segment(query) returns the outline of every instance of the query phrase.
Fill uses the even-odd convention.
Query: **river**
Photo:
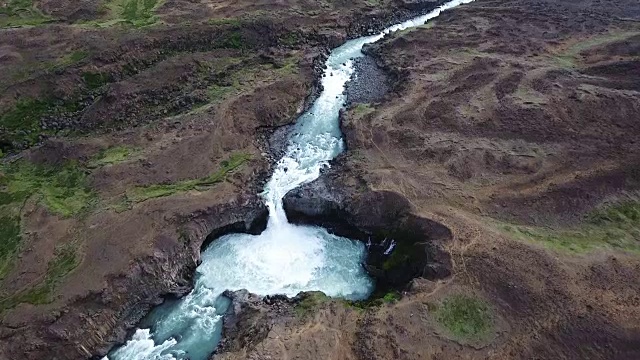
[[[390,27],[375,35],[353,39],[332,51],[326,62],[327,66],[322,79],[323,90],[308,111],[298,119],[284,156],[277,163],[271,177],[265,186],[262,196],[269,209],[267,229],[259,235],[229,234],[213,241],[202,254],[202,262],[196,270],[194,290],[182,299],[164,304],[154,310],[147,320],[151,325],[147,328],[138,329],[126,344],[112,351],[104,360],[175,360],[179,359],[206,360],[214,351],[221,337],[222,317],[229,305],[229,300],[221,295],[226,290],[246,290],[261,295],[284,294],[292,297],[302,291],[321,291],[330,296],[355,300],[368,298],[374,288],[374,282],[362,267],[366,252],[365,245],[361,242],[333,235],[320,227],[292,225],[288,222],[282,206],[282,199],[287,192],[319,177],[321,170],[344,149],[339,126],[339,112],[346,100],[344,89],[353,72],[353,59],[364,56],[361,51],[363,45],[380,40],[387,33],[422,25],[445,10],[474,0],[454,0],[426,14]]]

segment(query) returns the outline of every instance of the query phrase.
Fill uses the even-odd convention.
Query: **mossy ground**
[[[633,196],[607,205],[592,211],[579,226],[566,229],[553,229],[538,227],[510,225],[501,224],[501,228],[510,235],[522,240],[540,243],[549,248],[554,250],[573,253],[586,253],[598,249],[608,249],[636,253],[640,253],[640,202],[637,197]]]
[[[114,146],[101,151],[90,160],[88,164],[90,168],[105,166],[111,165],[123,162],[129,160],[139,152],[139,150],[126,146]]]
[[[87,87],[91,90],[97,89],[101,87],[110,82],[110,78],[109,75],[101,73],[85,72],[82,75],[83,80]]]
[[[488,336],[493,326],[491,311],[487,303],[477,298],[465,295],[452,295],[448,297],[436,308],[435,315],[437,321],[450,335],[459,340],[467,341],[482,340]]]
[[[201,73],[206,74],[213,72],[223,73],[224,80],[213,84],[208,87],[208,94],[211,102],[217,102],[222,100],[231,94],[240,92],[250,87],[250,84],[258,79],[262,79],[270,77],[281,77],[297,73],[299,66],[298,64],[299,58],[295,56],[287,57],[281,64],[276,65],[268,63],[246,66],[236,69],[229,69],[249,58],[237,57],[227,59],[223,62],[218,62],[210,64],[203,64],[201,67]]]
[[[34,196],[41,202],[53,213],[65,217],[76,215],[91,205],[96,195],[89,189],[86,179],[87,171],[76,163],[70,162],[60,166],[53,166],[39,165],[23,160],[0,167],[0,205],[9,206],[13,204],[24,202],[27,198]]]
[[[59,115],[63,113],[71,113],[79,110],[77,103],[71,101],[65,102],[56,100],[51,98],[44,97],[39,99],[27,98],[21,99],[12,107],[4,111],[0,117],[0,149],[4,152],[9,152],[21,147],[25,148],[36,144],[39,140],[40,135],[51,134],[60,134],[61,132],[48,129],[43,129],[40,122],[41,118],[46,115]]]
[[[640,32],[634,31],[629,32],[625,31],[623,32],[610,32],[597,35],[590,38],[579,41],[565,49],[565,50],[554,55],[554,58],[557,64],[566,68],[574,68],[578,66],[580,55],[580,53],[586,50],[631,38],[640,34]]]
[[[0,313],[12,308],[21,303],[40,304],[45,304],[53,301],[52,294],[56,287],[63,278],[79,265],[80,259],[78,244],[71,242],[56,247],[54,258],[48,264],[47,270],[43,279],[34,285],[17,293],[0,299]]]
[[[374,109],[370,104],[361,103],[357,103],[353,108],[353,114],[357,116],[359,118],[371,113],[375,111],[375,107]]]
[[[402,297],[398,291],[392,290],[391,291],[385,292],[379,291],[375,293],[369,298],[365,300],[343,300],[344,304],[349,307],[362,311],[372,308],[378,307],[382,306],[386,304],[391,304],[399,301]]]
[[[9,0],[4,2],[0,8],[0,28],[6,27],[32,25],[36,25],[51,21],[50,17],[44,14],[34,6],[33,0]]]
[[[107,0],[104,4],[102,10],[106,15],[99,19],[79,23],[84,26],[104,28],[116,25],[136,27],[142,27],[156,24],[160,20],[156,14],[156,10],[163,4],[163,0]]]
[[[11,268],[16,255],[18,252],[22,239],[20,225],[20,217],[13,215],[2,215],[0,218],[0,239],[2,240],[0,243],[0,279],[3,279]]]
[[[137,187],[126,193],[125,203],[139,203],[150,199],[169,196],[178,193],[205,188],[216,184],[225,180],[227,176],[252,158],[249,154],[237,153],[231,155],[229,159],[221,162],[218,170],[206,177],[197,179],[186,180],[169,184],[156,184],[147,186]]]
[[[41,132],[40,125],[40,118],[53,110],[54,106],[50,101],[35,99],[24,99],[17,102],[13,108],[5,112],[0,118],[0,130],[2,130],[2,135],[0,135],[0,142],[8,144],[22,144],[31,145],[38,141],[38,136]],[[12,150],[8,147],[3,150]]]
[[[21,160],[13,163],[0,165],[0,240],[0,279],[4,278],[11,269],[20,250],[23,239],[21,228],[22,209],[27,199],[32,199],[44,205],[49,211],[62,217],[69,217],[81,214],[95,203],[96,195],[87,185],[85,170],[76,163],[69,163],[56,167],[52,166],[36,165],[25,160]]]
[[[297,303],[294,309],[296,316],[301,317],[305,317],[313,313],[318,306],[325,302],[330,301],[331,298],[321,292],[308,292],[305,296],[301,301]]]
[[[137,153],[135,149],[124,146],[115,146],[102,151],[86,163],[69,162],[56,166],[36,164],[23,159],[10,163],[0,164],[0,252],[0,279],[5,278],[12,268],[23,245],[22,222],[23,208],[27,201],[40,203],[52,213],[64,218],[73,217],[80,219],[98,203],[98,196],[89,186],[87,177],[92,167],[106,166],[127,160]],[[52,301],[52,295],[59,282],[80,263],[80,242],[70,241],[57,246],[54,257],[49,261],[46,273],[42,279],[18,292],[0,298],[0,312],[14,307],[20,303],[42,304]],[[167,196],[180,192],[209,187],[225,180],[228,175],[251,159],[249,155],[238,153],[221,162],[218,170],[205,178],[183,181],[172,184],[161,184],[135,188],[128,193],[128,201],[138,202],[158,197]]]

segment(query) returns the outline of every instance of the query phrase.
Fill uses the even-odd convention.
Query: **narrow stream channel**
[[[330,296],[355,300],[368,298],[375,285],[361,265],[367,251],[361,242],[336,236],[319,227],[293,225],[288,222],[282,206],[282,199],[287,192],[319,177],[321,168],[344,150],[339,125],[339,112],[345,103],[344,88],[353,71],[353,59],[363,56],[361,52],[363,45],[377,41],[387,33],[421,25],[446,10],[474,0],[453,0],[427,14],[390,27],[378,34],[351,40],[331,52],[322,82],[324,89],[309,110],[298,119],[285,155],[278,163],[262,194],[269,209],[267,229],[260,235],[236,234],[225,235],[214,241],[202,254],[202,262],[196,271],[194,290],[178,301],[165,304],[154,310],[150,316],[152,324],[149,329],[138,329],[126,344],[112,351],[104,360],[174,360],[178,359],[205,360],[213,353],[221,337],[222,317],[229,305],[229,300],[221,295],[223,291],[244,289],[260,295],[283,294],[294,296],[302,291],[321,291]]]

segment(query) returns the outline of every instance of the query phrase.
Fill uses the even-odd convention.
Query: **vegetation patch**
[[[111,81],[111,77],[107,74],[102,73],[84,72],[82,75],[83,80],[87,87],[92,90],[99,88],[105,85]]]
[[[207,89],[207,93],[210,101],[216,101],[224,99],[229,94],[231,93],[236,89],[232,86],[228,86],[212,85]]]
[[[89,52],[82,50],[78,50],[67,54],[57,59],[55,63],[49,66],[46,70],[53,71],[59,70],[75,64],[85,59],[89,56]]]
[[[359,118],[371,113],[375,111],[375,109],[369,104],[361,103],[359,103],[354,106],[353,105],[352,111],[354,115]]]
[[[75,163],[70,162],[62,166],[53,166],[37,165],[24,160],[0,167],[0,171],[3,175],[0,179],[0,200],[2,204],[7,205],[24,202],[28,197],[35,196],[53,213],[66,217],[76,215],[94,203],[95,195],[88,187],[85,171]]]
[[[103,19],[81,22],[83,25],[102,28],[117,25],[127,25],[135,27],[141,27],[153,25],[158,21],[158,17],[155,13],[158,8],[164,3],[160,0],[108,0],[103,6],[103,11],[107,14]]]
[[[88,188],[85,171],[74,163],[68,163],[62,166],[52,166],[36,165],[25,160],[21,160],[13,163],[0,165],[0,280],[9,273],[22,246],[21,219],[22,208],[27,199],[34,198],[45,206],[53,213],[66,217],[80,214],[95,203],[95,194]],[[56,258],[61,263],[51,263],[51,275],[48,281],[51,285],[64,271],[69,257],[67,249],[60,249]],[[28,294],[30,299],[37,295],[37,291]],[[20,296],[27,296],[26,292]]]
[[[85,51],[75,51],[70,54],[69,53],[68,59],[70,63],[75,63],[83,60],[90,55],[89,54],[89,53]]]
[[[52,295],[55,289],[64,277],[79,265],[80,261],[80,257],[78,253],[78,247],[76,243],[72,242],[56,247],[54,258],[48,264],[48,268],[43,280],[36,285],[30,288],[4,298],[0,298],[0,313],[12,308],[21,303],[40,304],[45,304],[53,301]]]
[[[156,21],[154,13],[154,9],[158,4],[158,0],[123,0],[121,4],[121,14],[124,20],[135,26],[143,26],[152,24]]]
[[[229,159],[221,162],[220,167],[217,171],[206,177],[198,179],[188,180],[170,184],[157,184],[136,188],[127,193],[126,201],[129,203],[139,203],[150,199],[169,196],[178,193],[206,188],[214,185],[225,180],[228,175],[252,158],[247,154],[233,154]]]
[[[399,292],[395,291],[391,291],[391,292],[386,293],[382,298],[383,301],[387,303],[392,303],[397,301],[400,300],[401,296]]]
[[[372,308],[378,307],[382,306],[386,304],[390,304],[394,303],[398,301],[402,298],[401,294],[397,290],[393,290],[386,292],[378,291],[369,298],[365,300],[342,300],[345,305],[352,308],[362,311]]]
[[[52,20],[51,17],[44,14],[34,6],[33,0],[7,0],[2,3],[0,7],[0,27],[12,27],[17,26],[38,25]]]
[[[502,229],[519,239],[538,242],[549,248],[556,250],[575,253],[584,253],[598,249],[606,248],[636,253],[640,251],[640,201],[636,198],[632,197],[602,207],[589,214],[581,225],[570,229],[555,230],[546,228],[510,225],[503,225]]]
[[[245,58],[231,58],[223,63],[201,65],[201,72],[217,71],[224,76],[222,80],[208,87],[207,91],[211,102],[219,101],[225,98],[230,94],[235,92],[239,92],[248,87],[248,84],[254,82],[259,79],[263,79],[286,76],[297,72],[299,68],[297,57],[291,56],[276,64],[270,63],[255,65],[252,66],[247,64],[239,69],[231,68],[233,66],[241,63]]]
[[[41,118],[46,115],[53,115],[74,112],[78,111],[78,104],[70,102],[62,102],[49,98],[39,99],[23,98],[16,103],[13,108],[7,110],[0,115],[0,149],[4,152],[8,152],[17,148],[25,148],[36,144],[39,140],[41,134],[52,134],[58,132],[51,129],[43,129],[40,122]]]
[[[282,45],[286,46],[291,47],[296,45],[302,40],[300,34],[292,31],[285,34],[281,36],[278,40],[278,42]]]
[[[123,146],[116,146],[101,151],[95,156],[90,160],[88,166],[92,168],[110,165],[123,162],[128,160],[139,151],[137,149],[133,149],[129,147]]]
[[[18,216],[8,215],[1,215],[0,218],[0,279],[4,278],[10,269],[20,246],[22,238],[21,239],[20,219]]]
[[[306,293],[303,299],[295,305],[294,310],[298,317],[305,317],[314,312],[317,307],[323,303],[329,301],[330,299],[328,296],[321,292],[310,292]]]
[[[614,32],[602,34],[580,41],[554,56],[555,60],[560,66],[568,68],[573,68],[577,66],[579,54],[582,52],[589,49],[624,40],[640,34],[640,32],[634,31],[629,32]]]
[[[437,322],[443,327],[455,338],[459,340],[483,340],[488,336],[493,326],[491,312],[488,305],[483,301],[474,297],[463,295],[453,295],[445,299],[435,312]]]
[[[218,41],[215,47],[219,48],[236,49],[242,49],[246,47],[245,41],[240,31],[237,30],[225,35],[222,39]]]
[[[64,56],[59,57],[53,61],[35,61],[33,60],[22,63],[20,68],[11,72],[11,82],[20,82],[43,73],[52,72],[56,72],[80,62],[88,57],[89,53],[83,50],[77,50],[64,55]],[[8,83],[4,85],[7,87],[12,84]]]
[[[53,104],[49,101],[34,99],[24,99],[17,102],[14,108],[4,113],[0,118],[0,144],[6,144],[4,150],[9,150],[13,147],[7,144],[20,144],[31,145],[37,142],[40,131],[40,118],[50,111],[54,108]]]
[[[239,18],[235,17],[231,18],[217,18],[209,19],[208,22],[211,25],[225,25],[229,26],[238,27],[242,26],[245,22],[245,21]]]

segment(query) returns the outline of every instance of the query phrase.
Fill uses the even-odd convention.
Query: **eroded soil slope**
[[[390,37],[366,50],[396,79],[393,92],[379,103],[354,105],[342,117],[348,152],[319,180],[287,196],[290,213],[309,223],[319,215],[327,225],[336,216],[354,226],[375,230],[380,215],[405,221],[408,215],[385,214],[375,201],[362,205],[368,199],[384,199],[389,192],[400,194],[409,203],[410,215],[433,220],[451,230],[449,241],[433,243],[425,236],[419,252],[396,249],[377,269],[381,278],[417,256],[432,256],[434,246],[449,253],[451,276],[435,276],[425,269],[418,274],[434,280],[419,279],[366,305],[317,298],[258,310],[253,329],[263,329],[259,341],[242,340],[220,358],[286,358],[395,359],[636,359],[640,357],[640,207],[637,190],[640,185],[640,87],[640,5],[637,1],[479,0],[441,15],[431,24]],[[290,315],[270,318],[273,311]]]

